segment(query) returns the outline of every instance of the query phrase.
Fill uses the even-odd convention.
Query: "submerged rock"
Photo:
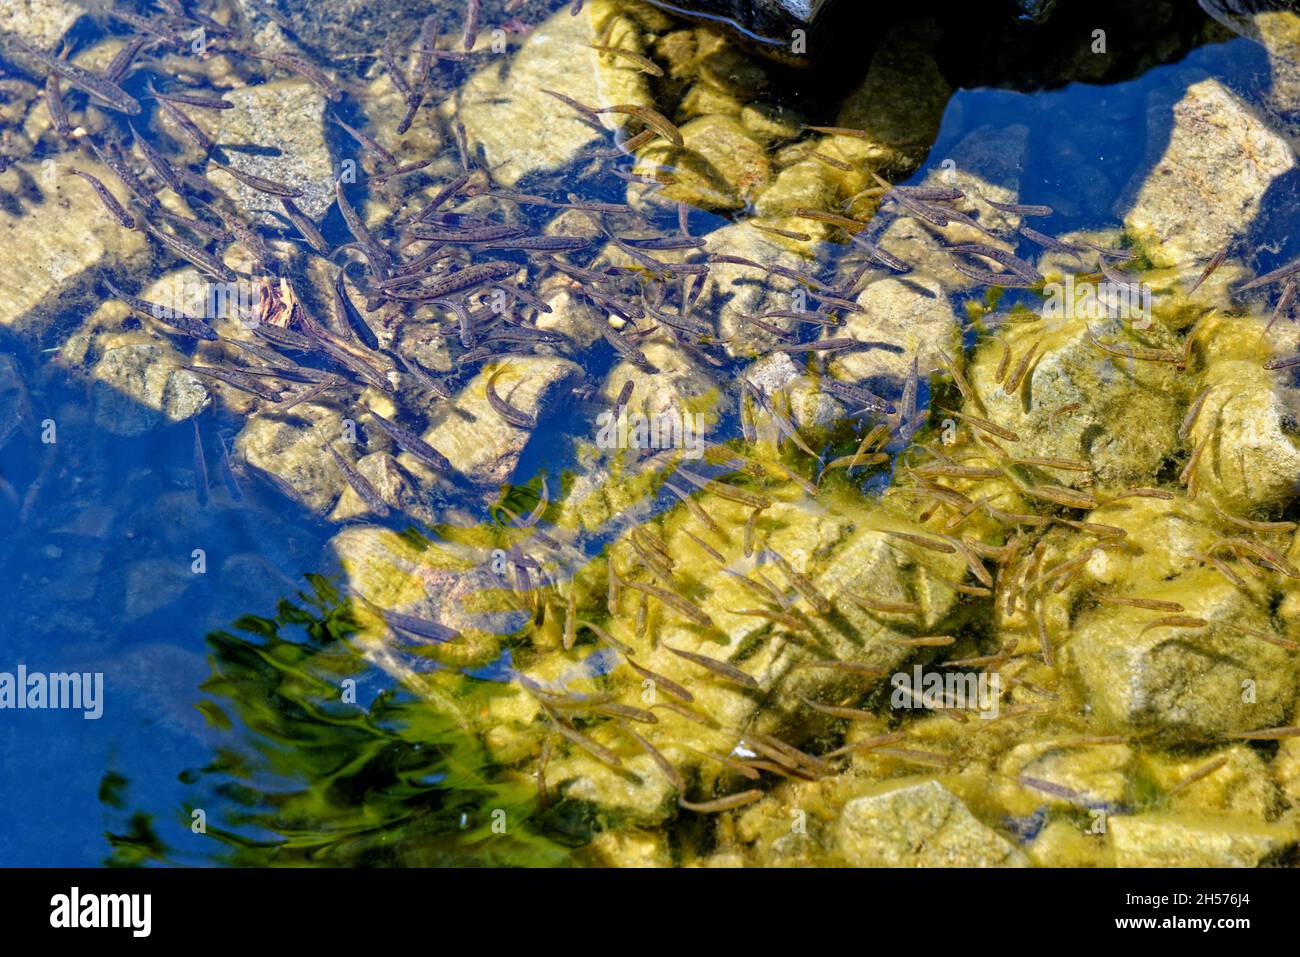
[[[1271,855],[1294,845],[1298,837],[1294,827],[1263,822],[1250,817],[1150,813],[1132,816],[1113,815],[1108,823],[1115,864],[1120,867],[1255,867]]]
[[[978,820],[961,800],[935,780],[905,781],[885,782],[873,792],[845,803],[834,828],[837,850],[852,867],[997,867],[1029,865],[1025,855],[1004,837]]]
[[[0,0],[0,35],[20,37],[30,45],[43,51],[53,53],[56,43],[85,12],[81,4],[60,0]]]
[[[1188,88],[1182,99],[1172,107],[1172,117],[1159,108],[1151,110],[1150,140],[1167,144],[1151,171],[1129,188],[1129,199],[1119,204],[1125,225],[1154,265],[1196,272],[1232,239],[1241,237],[1254,219],[1271,184],[1295,166],[1295,154],[1285,139],[1273,130],[1248,106],[1216,80],[1205,80]],[[1165,136],[1165,128],[1172,120],[1172,129]]]
[[[182,368],[185,359],[165,343],[150,340],[142,335],[129,333],[116,336],[105,336],[96,342],[101,355],[89,371],[94,384],[94,419],[96,426],[112,434],[126,436],[140,435],[162,422],[177,422],[193,417],[207,408],[212,397],[197,375]]]
[[[219,148],[222,161],[243,172],[302,188],[304,195],[294,200],[300,208],[318,221],[334,201],[334,181],[337,175],[326,138],[325,125],[326,100],[322,94],[303,79],[285,79],[228,91],[223,96],[235,108],[221,111],[210,132]],[[242,210],[260,223],[280,225],[285,221],[280,201],[241,182],[211,164],[206,172],[222,190],[234,198]]]

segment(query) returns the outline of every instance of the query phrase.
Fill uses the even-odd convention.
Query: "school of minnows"
[[[459,379],[486,367],[485,399],[503,427],[534,430],[538,417],[513,403],[511,358],[566,341],[536,324],[552,308],[534,292],[541,276],[564,276],[570,289],[612,318],[594,347],[654,374],[642,345],[657,335],[707,366],[728,367],[715,319],[698,309],[713,266],[726,265],[796,283],[812,307],[738,317],[815,371],[821,390],[866,424],[855,452],[828,459],[800,432],[786,396],[739,377],[740,426],[746,442],[756,442],[761,419],[802,456],[792,468],[750,458],[730,445],[710,444],[702,463],[686,465],[669,454],[642,457],[693,519],[692,540],[750,593],[754,605],[733,610],[794,633],[846,600],[873,614],[915,617],[921,606],[860,594],[830,596],[765,543],[756,522],[774,502],[763,487],[794,483],[813,497],[831,472],[854,475],[895,462],[930,416],[919,404],[932,371],[951,381],[964,409],[935,408],[967,430],[982,454],[955,461],[928,447],[897,470],[896,481],[950,519],[943,534],[889,532],[897,547],[961,557],[968,574],[953,586],[966,595],[1034,611],[1040,661],[1055,667],[1054,645],[1038,599],[1077,578],[1093,551],[1045,568],[1044,533],[1067,525],[1111,549],[1126,532],[1087,520],[1087,512],[1118,499],[1196,497],[1195,472],[1208,439],[1190,448],[1176,483],[1102,496],[1045,478],[1055,472],[1088,473],[1090,463],[1016,453],[1021,435],[986,415],[957,358],[944,357],[939,371],[912,364],[900,397],[884,397],[830,375],[828,360],[873,346],[840,332],[873,268],[907,277],[913,265],[864,234],[869,221],[842,212],[796,209],[793,216],[841,230],[857,262],[847,279],[711,252],[680,203],[659,202],[670,228],[629,204],[503,190],[472,154],[461,127],[452,132],[462,171],[414,209],[401,202],[384,222],[367,223],[360,188],[336,181],[334,202],[351,239],[334,243],[299,205],[304,187],[239,169],[204,129],[204,114],[232,108],[219,92],[156,73],[155,51],[186,51],[194,30],[206,31],[208,50],[230,55],[254,73],[282,71],[306,80],[329,101],[333,121],[358,147],[378,188],[422,173],[430,158],[395,154],[343,113],[351,95],[343,71],[298,55],[257,50],[233,17],[206,16],[185,0],[159,0],[151,15],[113,14],[128,36],[122,50],[103,71],[75,66],[67,55],[15,43],[42,81],[44,103],[71,159],[82,149],[119,180],[130,198],[123,205],[99,177],[68,163],[65,172],[87,182],[118,226],[147,233],[167,260],[183,260],[214,280],[259,282],[264,294],[252,339],[224,337],[207,319],[166,310],[109,279],[103,289],[163,334],[225,346],[226,361],[189,364],[204,379],[252,396],[260,410],[286,415],[303,402],[332,402],[447,481],[456,482],[455,464],[401,419],[452,402]],[[658,707],[715,729],[719,719],[703,711],[686,683],[647,668],[638,649],[577,614],[574,591],[539,557],[565,550],[540,524],[549,503],[543,482],[542,498],[527,517],[501,506],[523,537],[507,553],[513,589],[536,623],[558,613],[566,650],[586,635],[666,696],[653,708],[526,683],[554,734],[609,766],[623,766],[613,746],[594,737],[592,728],[609,725],[650,756],[690,812],[724,812],[762,798],[760,786],[692,800],[687,779],[633,724],[656,724]],[[997,202],[952,186],[898,186],[876,176],[877,217],[906,216],[921,224],[961,276],[994,290],[1039,289],[1047,279],[1016,247],[1070,256],[1085,273],[1125,285],[1135,251],[1061,240],[1022,223],[1054,212],[1044,205]],[[643,648],[660,647],[647,613],[651,606],[707,630],[719,627],[681,584],[675,558],[650,526],[629,532],[637,566],[609,569],[606,606],[611,617],[633,616]],[[762,773],[811,781],[836,772],[842,760],[870,749],[923,767],[944,767],[951,756],[907,746],[905,731],[892,731],[817,757],[771,736],[734,728],[743,755],[704,755],[752,784]],[[389,37],[377,57],[407,106],[394,132],[402,134],[436,101],[435,70],[474,62],[483,25],[480,3],[469,0],[458,50],[438,47],[437,16],[427,18],[409,50]],[[1296,531],[1292,522],[1258,520],[1218,512],[1236,532],[1218,540],[1202,559],[1235,584],[1269,572],[1300,579],[1276,537]],[[682,134],[668,117],[642,104],[588,105],[575,95],[547,89],[555,104],[603,132],[612,117],[625,124],[590,159],[633,162],[640,147],[656,142],[684,149]],[[455,371],[437,376],[376,334],[427,306],[438,309]],[[484,195],[529,212],[564,211],[591,226],[582,236],[555,235],[457,210]],[[295,249],[276,244],[222,191],[238,182],[280,204]],[[1210,624],[1172,601],[1100,592],[1094,600],[1151,613],[1142,629],[1204,629]],[[738,663],[663,644],[692,678],[760,692],[759,682]],[[1110,341],[1089,330],[1098,357],[1189,368],[1195,324],[1178,350]],[[943,481],[1007,477],[1036,508],[1028,513],[1005,512]],[[1239,294],[1280,289],[1268,328],[1289,317],[1300,276],[1300,259],[1237,286]],[[356,469],[353,457],[331,442],[327,456],[374,517],[401,510]],[[1033,376],[1041,342],[1014,352],[1005,342],[995,380],[1007,395],[1019,395]],[[453,642],[461,636],[444,624],[371,606],[393,632],[416,641]],[[153,134],[141,115],[150,101],[211,164],[205,173],[173,158],[182,151]],[[325,264],[333,277],[326,318],[318,318],[302,294],[305,270]],[[752,510],[740,543],[729,542],[708,507],[714,497]],[[650,58],[594,36],[590,48],[656,77],[663,70]],[[980,513],[1009,529],[1005,545],[963,539],[962,525]],[[89,104],[122,115],[97,138],[76,131],[76,112]],[[674,171],[613,168],[616,176],[646,187],[651,204]],[[870,717],[851,703],[805,700],[806,707],[846,723]],[[992,654],[947,662],[947,666],[995,670],[1016,651],[1013,642]],[[216,435],[218,471],[234,499],[242,498],[227,443]],[[194,457],[199,496],[205,502],[209,480],[204,435],[195,424]],[[240,245],[262,273],[246,276],[228,266],[224,252],[231,243]],[[985,206],[1016,226],[997,228],[956,207],[962,200]],[[390,396],[400,413],[382,416],[362,403],[369,388]],[[1075,801],[1078,791],[1020,775],[1024,787]],[[1178,434],[1187,445],[1209,389],[1194,399]],[[1041,688],[1043,705],[1006,707],[1003,720],[1050,710],[1051,690]],[[1231,254],[1227,247],[1209,261],[1186,295],[1193,295]],[[156,195],[167,188],[185,201],[190,216],[165,211]],[[736,556],[762,557],[770,575],[731,569]],[[852,662],[814,659],[801,667],[867,673]],[[950,243],[938,229],[964,225],[984,238]],[[1034,318],[1015,311],[983,315],[988,328]],[[754,229],[798,242],[811,237],[795,230],[751,222]],[[1298,733],[1293,727],[1235,734],[1241,739],[1274,739]],[[904,640],[914,647],[947,647],[952,636],[924,635]],[[864,136],[861,130],[809,125],[809,133]],[[1270,371],[1300,366],[1300,355],[1269,359]],[[636,398],[628,380],[614,403],[622,411]],[[536,770],[544,794],[551,737]],[[1296,650],[1293,642],[1241,628],[1243,633]],[[257,469],[256,475],[291,494],[277,477]],[[1218,770],[1207,764],[1178,787]]]

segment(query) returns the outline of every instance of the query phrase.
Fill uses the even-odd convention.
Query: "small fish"
[[[1270,272],[1238,287],[1237,292],[1243,292],[1287,278],[1300,272],[1300,258],[1292,262]]]
[[[47,77],[44,89],[45,102],[52,122],[57,133],[65,138],[71,136],[73,131],[61,92],[59,77],[57,73],[51,72]]]
[[[759,800],[764,796],[764,791],[757,789],[751,789],[711,801],[699,803],[688,802],[684,797],[679,797],[678,802],[682,808],[697,813],[717,813],[745,806]]]
[[[371,137],[362,131],[351,126],[336,116],[330,115],[333,121],[366,150],[372,153],[385,163],[391,164],[396,162],[396,157]]]
[[[1168,615],[1154,620],[1145,625],[1138,634],[1142,634],[1154,628],[1161,628],[1165,627],[1199,629],[1209,627],[1209,622],[1197,617],[1185,615]]]
[[[386,517],[389,513],[389,507],[380,497],[372,484],[353,468],[335,448],[332,443],[327,443],[327,448],[348,483],[369,508],[380,517]]]
[[[197,317],[182,314],[170,309],[124,292],[105,279],[104,284],[114,296],[136,312],[180,331],[195,338],[211,341],[217,340],[218,336],[208,323]]]
[[[473,50],[479,31],[479,27],[481,7],[481,0],[468,0],[464,24],[463,49],[467,51]]]
[[[1073,256],[1077,262],[1082,263],[1081,248],[1052,237],[1026,226],[1020,226],[1019,233],[1025,238],[1047,250]]]
[[[298,198],[303,195],[303,190],[299,187],[284,184],[277,181],[240,170],[233,166],[220,163],[213,160],[214,165],[219,169],[258,192],[279,197]]]
[[[644,72],[655,77],[664,77],[664,71],[654,62],[642,55],[632,51],[613,46],[597,44],[590,44],[591,49],[623,58],[637,66]]]
[[[147,86],[150,94],[157,99],[179,104],[205,109],[224,110],[232,109],[236,105],[219,97],[214,97],[192,93],[180,93],[172,92],[164,93],[156,89],[151,82]]]
[[[322,255],[328,255],[330,247],[323,235],[309,216],[296,205],[291,198],[282,196],[281,204],[290,220],[302,236],[314,250]]]
[[[147,209],[152,210],[158,208],[159,202],[150,189],[144,184],[127,163],[115,143],[110,143],[102,150],[91,140],[90,147],[100,162],[110,168],[114,174]]]
[[[597,114],[616,113],[633,116],[680,149],[684,147],[684,140],[681,133],[674,124],[661,114],[651,108],[635,104],[618,104],[593,111]]]
[[[122,206],[102,182],[92,175],[75,168],[70,167],[65,171],[71,175],[75,175],[88,182],[104,206],[118,223],[125,228],[133,230],[136,226],[136,221]]]
[[[411,431],[387,419],[371,410],[370,417],[389,437],[399,447],[434,470],[450,473],[454,468],[448,459]]]
[[[128,127],[132,133],[136,144],[140,149],[150,167],[177,195],[184,195],[184,184],[168,160],[154,147],[136,131],[133,125],[128,122]]]
[[[662,647],[681,658],[713,672],[726,679],[745,687],[757,690],[759,686],[758,682],[750,675],[727,662],[675,648],[663,642]]]
[[[196,483],[196,497],[199,507],[205,507],[208,499],[209,477],[201,435],[199,431],[197,419],[192,419],[194,434],[194,447],[193,451]]]
[[[998,210],[1020,216],[1041,217],[1047,217],[1053,215],[1054,211],[1051,206],[1041,205],[1006,203],[1001,203],[981,197],[984,202],[991,207]]]
[[[536,417],[523,412],[508,404],[495,390],[495,381],[506,370],[507,366],[501,366],[488,380],[485,387],[487,399],[490,405],[501,417],[514,426],[525,429],[534,429],[538,426]]]
[[[14,43],[49,69],[57,73],[73,85],[93,96],[113,109],[131,115],[139,115],[142,109],[139,102],[116,83],[105,77],[35,49],[18,37],[14,37]]]
[[[163,232],[146,221],[144,227],[148,233],[179,257],[187,260],[209,275],[227,282],[238,282],[237,274],[216,257],[202,249],[178,237]]]
[[[205,153],[210,152],[215,146],[214,141],[187,115],[172,103],[165,99],[159,99],[158,101],[164,112],[170,119],[178,125],[192,143]]]
[[[120,84],[140,53],[150,41],[147,37],[137,36],[126,43],[116,52],[113,58],[105,68],[104,75],[111,82]]]
[[[258,53],[246,51],[249,56],[266,61],[300,75],[319,90],[330,102],[338,103],[342,98],[342,93],[324,72],[306,59],[287,53]]]
[[[1219,267],[1227,258],[1231,246],[1230,244],[1219,251],[1207,264],[1187,294],[1189,297],[1197,291],[1200,287]]]
[[[979,429],[1009,441],[1020,442],[1019,436],[1010,430],[977,416],[945,409],[939,410],[945,415],[951,415]]]
[[[653,597],[695,623],[703,627],[711,628],[715,627],[711,618],[694,603],[665,588],[638,582],[623,580],[623,585]]]

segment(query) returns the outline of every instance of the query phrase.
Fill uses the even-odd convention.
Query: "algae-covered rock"
[[[1097,723],[1114,731],[1144,731],[1195,738],[1279,725],[1295,697],[1295,658],[1282,647],[1241,631],[1245,629],[1276,635],[1276,630],[1266,611],[1248,594],[1210,568],[1198,568],[1166,581],[1142,582],[1141,597],[1181,605],[1180,617],[1170,621],[1144,608],[1103,606],[1080,613],[1064,650],[1067,671],[1079,681]]]
[[[1126,744],[1091,744],[1071,745],[1068,741],[1058,742],[1028,742],[1015,746],[1002,757],[999,770],[1006,778],[997,785],[996,800],[1012,814],[1027,815],[1044,806],[1062,808],[1075,807],[1080,800],[1089,807],[1105,808],[1118,807],[1124,803],[1135,754]],[[1062,787],[1081,795],[1081,799],[1071,798],[1026,786],[1014,779],[1020,776]]]
[[[850,865],[869,867],[986,867],[1027,866],[1028,860],[1015,845],[976,818],[956,796],[934,780],[885,782],[873,792],[845,804],[834,827],[836,848]]]
[[[342,416],[333,407],[311,403],[303,403],[295,407],[291,416],[281,416],[265,413],[250,415],[235,441],[235,449],[245,461],[275,477],[312,511],[323,512],[346,484],[327,451],[328,444],[345,442],[347,433]]]
[[[1108,826],[1116,865],[1120,867],[1251,867],[1259,865],[1265,858],[1294,844],[1298,835],[1292,826],[1266,823],[1250,817],[1160,813],[1126,816],[1111,816]]]
[[[1272,129],[1245,103],[1212,78],[1190,86],[1170,114],[1160,107],[1151,109],[1151,141],[1167,144],[1151,171],[1129,189],[1130,198],[1120,205],[1125,224],[1154,265],[1199,271],[1200,265],[1221,250],[1229,240],[1242,236],[1259,211],[1261,199],[1275,180],[1295,167],[1295,155],[1286,140]]]
[[[1270,819],[1276,809],[1277,791],[1266,764],[1258,752],[1241,744],[1193,755],[1150,754],[1143,758],[1144,769],[1150,780],[1166,795],[1168,810],[1191,812],[1212,812],[1236,815],[1262,821]]]
[[[1084,462],[1092,471],[1052,473],[1054,482],[1078,486],[1088,481],[1115,489],[1147,483],[1177,446],[1177,434],[1184,410],[1181,400],[1187,386],[1168,363],[1129,360],[1107,354],[1090,337],[1112,345],[1176,349],[1172,336],[1157,325],[1140,334],[1119,321],[1069,317],[1061,320],[1010,324],[978,348],[967,375],[989,418],[1019,437],[1010,447],[1012,455]],[[1029,362],[1015,383],[1020,364],[1028,358]],[[1004,353],[1010,349],[1010,361],[1003,365]]]

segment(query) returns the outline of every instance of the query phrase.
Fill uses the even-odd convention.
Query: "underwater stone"
[[[1102,339],[1176,349],[1174,337],[1157,324],[1135,340],[1125,333],[1123,325],[1112,320],[1092,321],[1081,317],[1041,322],[1007,324],[1000,335],[989,338],[977,349],[967,375],[988,414],[969,407],[967,412],[989,418],[1018,435],[1014,454],[1088,462],[1098,487],[1114,488],[1145,484],[1177,446],[1177,433],[1185,408],[1180,400],[1186,388],[1168,363],[1132,362],[1108,356],[1089,341],[1089,331]],[[999,339],[1013,350],[1008,375],[1036,343],[1040,351],[1014,395],[1007,395],[995,380],[1003,349]],[[1051,473],[1054,482],[1076,485],[1087,472]],[[1054,411],[1069,410],[1053,418]]]
[[[852,867],[985,867],[1028,866],[1028,859],[1011,842],[978,820],[960,799],[935,780],[897,780],[884,783],[872,792],[845,804],[834,827],[836,848]]]
[[[914,360],[922,379],[941,367],[940,352],[954,358],[961,350],[960,326],[942,286],[934,279],[918,277],[905,280],[885,278],[869,283],[856,300],[862,312],[848,313],[845,326],[827,329],[822,338],[850,336],[872,348],[833,355],[829,366],[838,378],[859,384],[889,399],[897,397],[910,376]]]
[[[496,485],[508,480],[531,434],[528,430],[505,421],[489,404],[485,386],[497,368],[489,366],[470,381],[450,405],[439,409],[433,425],[422,437],[434,448],[449,459],[456,470],[475,485]],[[555,357],[522,355],[506,357],[502,363],[508,370],[496,380],[495,391],[507,403],[522,412],[541,420],[541,414],[550,406],[566,384],[582,377],[582,368],[569,360]]]
[[[649,361],[658,371],[650,374],[630,361],[622,361],[608,373],[601,396],[611,410],[626,382],[633,382],[633,391],[629,403],[629,410],[652,416],[662,413],[685,415],[701,413],[707,426],[712,428],[731,403],[722,393],[720,385],[710,372],[677,345],[657,340],[643,344],[640,348]]]
[[[227,91],[223,97],[235,107],[221,112],[211,134],[224,155],[223,161],[243,172],[300,187],[305,194],[294,202],[317,222],[335,200],[334,185],[335,171],[325,134],[325,98],[305,80],[287,79]],[[278,198],[253,189],[210,164],[206,174],[236,201],[240,207],[262,224],[275,225],[283,224],[283,208]],[[255,145],[257,149],[250,152],[245,149]]]
[[[740,320],[739,315],[760,317],[769,312],[790,312],[799,305],[795,281],[749,266],[723,262],[711,265],[696,312],[700,316],[717,315],[719,335],[727,341],[724,349],[733,358],[764,354],[779,344],[776,337],[758,327]],[[767,266],[776,265],[786,269],[805,271],[810,268],[810,261],[786,249],[758,231],[744,225],[736,224],[721,227],[706,236],[707,250],[710,254],[740,257]],[[792,330],[798,325],[793,319],[773,318],[764,321],[783,330]],[[810,311],[815,308],[815,301],[805,300],[804,306]]]
[[[1226,762],[1216,770],[1180,789],[1169,798],[1169,809],[1174,811],[1227,813],[1250,817],[1263,821],[1274,813],[1278,793],[1265,763],[1258,752],[1243,744],[1198,753],[1190,756],[1154,753],[1142,757],[1143,770],[1162,791],[1170,792],[1195,773],[1213,762],[1221,760]]]
[[[534,175],[562,170],[578,161],[582,152],[606,139],[608,135],[585,122],[575,111],[542,91],[547,89],[568,95],[596,109],[617,104],[654,105],[643,74],[620,63],[601,67],[597,52],[589,48],[593,40],[592,23],[586,16],[571,17],[566,7],[533,31],[512,58],[497,58],[465,83],[456,99],[454,115],[463,121],[471,153],[481,152],[484,164],[497,182],[509,188]],[[621,25],[608,42],[642,53],[637,33],[620,17]],[[605,122],[611,131],[624,125],[615,114]]]
[[[1040,807],[1068,808],[1077,806],[1077,802],[1022,784],[1014,779],[1022,776],[1062,786],[1082,794],[1091,807],[1117,807],[1123,805],[1135,755],[1131,748],[1123,744],[1071,746],[1067,743],[1046,741],[1021,743],[1002,756],[998,769],[1003,778],[994,784],[996,800],[1013,815],[1031,815]]]
[[[342,416],[333,408],[310,403],[302,403],[295,407],[293,416],[283,418],[261,413],[250,415],[235,441],[235,451],[248,463],[275,476],[288,485],[311,511],[323,513],[343,488],[344,480],[327,451],[328,443],[342,441],[344,429]]]
[[[31,425],[31,410],[26,385],[14,357],[6,353],[0,353],[0,448],[4,447],[17,429],[26,422]]]
[[[85,11],[80,4],[59,0],[0,0],[0,35],[18,36],[30,45],[45,52],[56,53],[53,48],[59,40]]]
[[[1259,211],[1261,199],[1275,181],[1295,166],[1295,155],[1286,140],[1267,126],[1254,110],[1213,79],[1192,85],[1170,114],[1159,108],[1151,110],[1149,136],[1153,142],[1169,143],[1148,174],[1133,183],[1117,212],[1154,265],[1198,273],[1206,261],[1222,249],[1229,240],[1242,236]],[[1166,125],[1172,120],[1172,129],[1166,134]]]
[[[16,213],[0,207],[0,325],[48,341],[62,330],[52,328],[51,319],[84,307],[86,312],[104,300],[89,274],[94,267],[116,264],[131,270],[145,261],[149,248],[143,232],[121,229],[102,206],[90,184],[56,166],[23,163],[15,165],[4,175],[17,178],[22,187],[14,197],[24,207]],[[98,177],[123,206],[128,205],[128,194],[109,171],[89,157],[77,157],[77,168]]]
[[[1149,626],[1161,616],[1140,608],[1101,606],[1080,613],[1063,651],[1066,672],[1078,682],[1098,724],[1114,733],[1151,732],[1169,737],[1200,737],[1279,725],[1295,698],[1295,660],[1283,647],[1237,632],[1240,627],[1275,635],[1275,629],[1266,611],[1212,568],[1198,568],[1166,581],[1129,582],[1142,597],[1181,603],[1183,615],[1208,621],[1208,627]]]
[[[191,418],[207,408],[211,400],[210,393],[195,374],[181,368],[185,361],[183,356],[164,343],[144,340],[137,333],[118,336],[106,336],[101,344],[104,352],[89,372],[94,384],[94,418],[96,426],[114,435],[129,436],[140,435],[164,421],[176,422]]]
[[[1280,824],[1271,824],[1249,817],[1194,814],[1150,813],[1138,815],[1113,815],[1107,820],[1116,867],[1255,867],[1265,858],[1294,844],[1297,836],[1293,827]]]

